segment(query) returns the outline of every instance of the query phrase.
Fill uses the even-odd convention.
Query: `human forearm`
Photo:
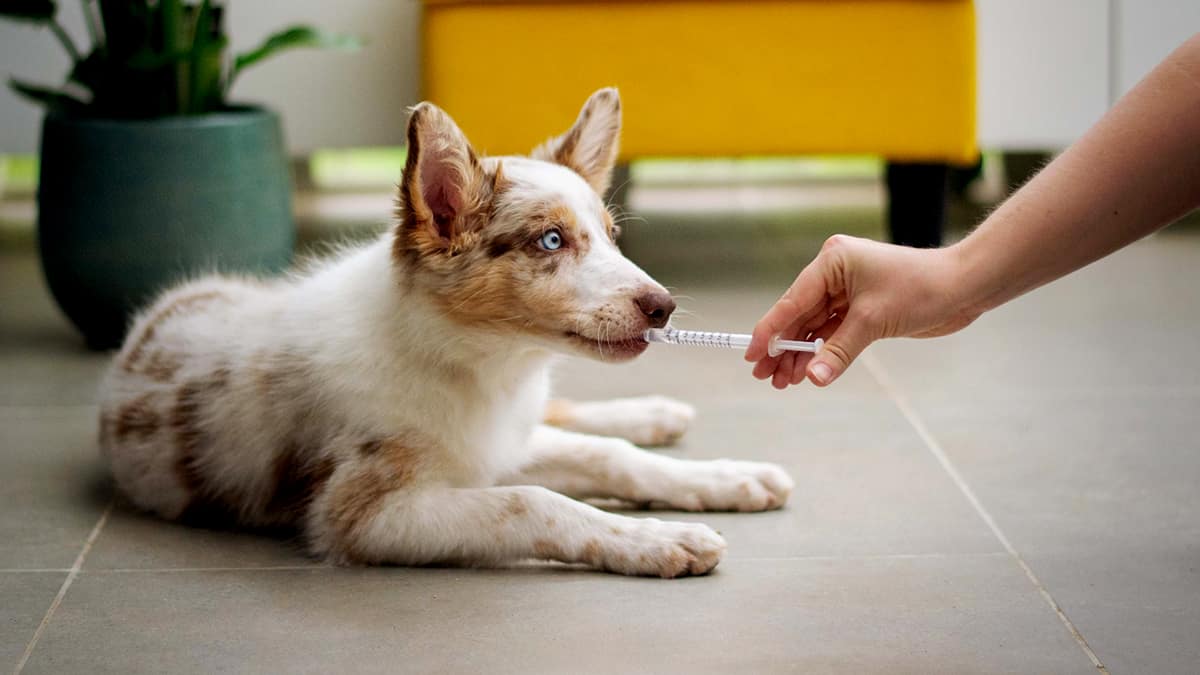
[[[983,312],[1090,263],[1167,224],[1200,205],[1200,34],[1180,47],[1112,108],[1094,127],[998,209],[975,232],[947,252],[957,257],[963,273],[957,283],[971,312]]]

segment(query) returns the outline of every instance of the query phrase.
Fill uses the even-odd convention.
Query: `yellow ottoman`
[[[423,95],[451,112],[481,151],[492,154],[526,153],[551,131],[571,124],[581,102],[599,86],[619,86],[625,110],[621,157],[837,154],[872,154],[888,159],[893,237],[904,243],[929,246],[939,242],[947,163],[970,164],[976,159],[974,10],[970,0],[660,0],[645,2],[573,0],[423,0]]]

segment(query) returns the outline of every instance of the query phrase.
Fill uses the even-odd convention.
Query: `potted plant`
[[[81,0],[92,46],[82,52],[58,23],[54,0],[0,0],[0,16],[48,28],[72,58],[72,67],[62,87],[45,87],[11,79],[10,86],[19,94],[46,107],[42,130],[38,198],[38,240],[44,273],[56,301],[94,349],[108,349],[120,345],[131,312],[179,277],[204,271],[277,272],[290,264],[294,240],[290,176],[278,116],[267,109],[228,103],[229,88],[244,69],[281,50],[298,47],[355,47],[356,39],[324,34],[311,27],[295,26],[268,37],[258,48],[227,59],[228,41],[222,26],[222,8],[208,0]]]

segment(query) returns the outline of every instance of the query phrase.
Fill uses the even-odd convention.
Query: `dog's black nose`
[[[635,298],[634,302],[643,314],[647,317],[650,327],[661,328],[666,326],[671,315],[676,308],[676,303],[668,293],[657,289],[644,292]]]

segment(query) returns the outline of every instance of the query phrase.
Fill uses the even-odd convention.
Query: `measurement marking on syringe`
[[[660,329],[650,329],[644,332],[643,337],[647,342],[669,344],[675,344],[746,349],[749,345],[753,336],[746,334],[685,330],[679,330],[671,327]],[[769,350],[770,356],[776,356],[785,351],[810,352],[819,352],[824,340],[818,339],[812,342],[779,339],[777,335],[770,341]]]

